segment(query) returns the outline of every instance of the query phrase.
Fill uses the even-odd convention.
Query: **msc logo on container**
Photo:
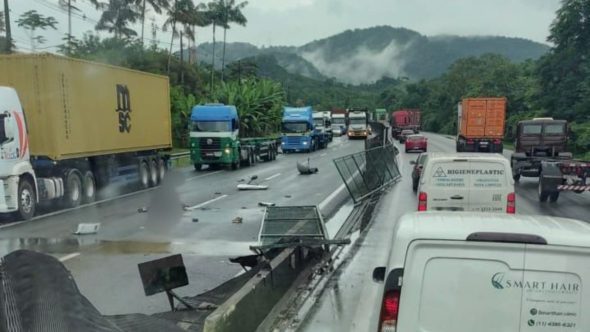
[[[127,86],[128,85],[118,84],[116,85],[117,97],[117,106],[116,111],[118,114],[119,130],[120,134],[125,132],[129,133],[131,129],[131,119],[130,115],[131,111],[130,98],[129,90]]]

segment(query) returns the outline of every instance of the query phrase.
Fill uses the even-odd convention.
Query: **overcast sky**
[[[346,0],[250,0],[244,12],[248,20],[247,27],[234,26],[228,33],[228,41],[238,41],[249,42],[259,46],[264,45],[301,45],[313,40],[327,37],[347,29],[364,28],[379,25],[388,25],[408,28],[426,35],[451,34],[464,35],[497,35],[528,38],[538,42],[545,42],[550,25],[560,4],[560,0]],[[17,46],[25,49],[30,47],[28,34],[21,28],[17,27],[15,21],[19,15],[28,10],[35,9],[45,15],[54,16],[59,22],[58,31],[41,31],[37,33],[46,37],[47,41],[43,46],[49,51],[54,50],[53,45],[61,44],[61,39],[67,31],[67,14],[57,6],[58,0],[9,0],[11,8],[11,17],[13,33]],[[100,14],[87,4],[88,0],[75,0],[76,5],[85,11],[87,18],[73,17],[73,34],[79,38],[85,32],[93,29]],[[204,28],[197,31],[199,43],[211,40],[211,28]],[[157,38],[163,48],[168,41],[170,34],[158,31]],[[146,27],[146,37],[152,38],[149,23]],[[155,17],[160,26],[165,18]],[[219,32],[217,39],[223,37]],[[151,12],[148,17],[155,16]],[[137,24],[136,29],[141,30]]]

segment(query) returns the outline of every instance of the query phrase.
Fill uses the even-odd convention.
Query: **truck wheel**
[[[240,166],[240,162],[239,160],[237,161],[232,163],[231,165],[231,169],[233,170],[237,170],[239,169],[241,165]]]
[[[521,177],[521,175],[519,174],[513,174],[513,179],[515,182],[519,182],[519,181]]]
[[[560,192],[558,191],[554,192],[552,192],[549,197],[550,202],[557,202],[557,201],[559,197]]]
[[[36,208],[36,196],[33,184],[28,178],[22,177],[19,182],[18,193],[18,215],[21,219],[26,220],[30,219],[34,216]]]
[[[548,198],[549,194],[547,191],[543,190],[543,182],[541,177],[539,180],[538,191],[539,202],[546,202]]]
[[[74,208],[80,205],[82,198],[83,193],[82,181],[78,172],[74,170],[70,170],[66,175],[65,186],[65,190],[64,203],[67,208]]]
[[[86,203],[90,203],[94,201],[96,196],[96,183],[95,178],[92,172],[90,171],[86,171],[83,177],[83,202]]]
[[[139,167],[139,182],[141,189],[145,189],[149,188],[149,167],[146,161],[141,161]]]
[[[195,171],[201,171],[202,167],[202,164],[198,163],[195,163],[194,166]]]
[[[166,171],[166,164],[163,158],[158,158],[158,175],[160,183],[163,179],[164,179]]]
[[[244,165],[248,167],[252,165],[252,157],[253,151],[250,149],[248,149],[248,155],[244,163]]]
[[[159,179],[158,164],[156,160],[157,159],[151,159],[150,162],[149,172],[150,178],[150,186],[154,187],[158,185],[159,183]]]

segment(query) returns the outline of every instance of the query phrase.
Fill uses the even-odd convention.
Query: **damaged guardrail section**
[[[361,152],[334,159],[334,163],[350,194],[356,204],[375,192],[399,179],[401,175],[397,165],[396,157],[399,152],[393,145],[389,144]]]

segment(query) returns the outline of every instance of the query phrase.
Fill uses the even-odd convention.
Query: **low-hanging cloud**
[[[371,50],[364,46],[359,47],[358,49],[350,54],[344,55],[337,60],[329,58],[326,54],[324,48],[320,48],[314,51],[301,53],[302,57],[313,64],[324,76],[333,77],[342,82],[355,85],[367,83],[373,83],[383,77],[397,77],[405,75],[403,69],[405,62],[402,56],[403,52],[408,48],[409,44],[401,45],[395,41],[393,41],[380,51]]]

